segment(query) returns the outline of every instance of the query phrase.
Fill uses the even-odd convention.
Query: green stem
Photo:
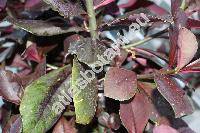
[[[92,39],[94,39],[94,40],[98,38],[96,30],[97,28],[96,20],[94,8],[93,4],[93,0],[86,0],[86,5],[87,11],[89,18],[89,28]]]
[[[145,74],[137,75],[137,79],[153,79],[155,75],[155,73],[151,73],[149,74]],[[176,69],[174,70],[162,70],[161,69],[160,74],[168,75],[169,74],[175,74],[176,73]]]
[[[126,49],[127,49],[140,45],[153,39],[169,31],[167,30],[169,29],[165,29],[165,30],[159,32],[152,35],[148,37],[145,37],[144,39],[132,44],[126,45],[121,48]]]
[[[126,45],[121,48],[125,49],[129,49],[129,48],[137,46],[149,41],[153,39],[152,37],[147,37],[142,40],[132,44]]]

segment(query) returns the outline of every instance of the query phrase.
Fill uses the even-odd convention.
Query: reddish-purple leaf
[[[120,8],[125,8],[130,7],[136,3],[138,1],[136,0],[128,0],[128,2],[124,4],[119,5]]]
[[[71,27],[59,27],[55,25],[55,24],[51,22],[47,22],[42,20],[29,20],[19,19],[15,19],[11,17],[6,17],[6,20],[21,28],[26,31],[38,36],[50,36],[62,34],[66,33],[79,32],[84,30],[83,28],[75,26]]]
[[[180,70],[180,72],[184,73],[195,72],[200,72],[200,59],[198,59],[189,64],[187,66]]]
[[[106,97],[112,98],[116,100],[122,101],[127,100],[131,98],[135,95],[137,88],[137,79],[136,74],[132,71],[121,68],[113,67],[112,66],[106,74],[104,84],[104,93]]]
[[[116,0],[94,0],[94,9],[96,9],[103,6],[108,5],[110,3],[114,2]]]
[[[11,66],[14,67],[19,67],[23,69],[24,68],[29,68],[28,64],[24,61],[23,61],[22,57],[18,54],[16,54],[12,62]]]
[[[170,28],[169,31],[170,48],[169,57],[169,67],[174,67],[177,63],[177,57],[178,47],[177,43],[179,31],[178,28],[174,27],[172,28]]]
[[[0,0],[0,12],[5,8],[7,1],[8,0]]]
[[[41,3],[42,0],[26,0],[25,7],[26,9],[29,8],[33,7]]]
[[[178,131],[171,127],[166,125],[158,125],[160,126],[155,126],[153,130],[153,133],[180,133]]]
[[[6,133],[21,133],[22,129],[22,121],[20,115],[14,115],[14,117],[13,115],[3,129],[3,132]]]
[[[179,9],[181,5],[181,0],[171,0],[171,12],[173,16],[176,16],[176,14]]]
[[[120,67],[126,59],[128,55],[128,52],[123,49],[121,49],[120,52],[121,52],[119,56],[118,54],[114,59],[114,61],[112,65],[116,67]]]
[[[53,130],[53,133],[76,133],[77,131],[74,126],[74,122],[73,118],[69,121],[68,121],[63,117],[62,116],[56,125]]]
[[[148,7],[146,7],[154,13],[158,15],[165,15],[169,13],[164,9],[155,4],[153,4],[149,6]]]
[[[196,20],[192,19],[189,18],[187,22],[187,27],[192,28],[200,29],[200,20]]]
[[[148,97],[144,97],[146,96],[141,92],[142,93],[137,93],[132,101],[128,103],[121,103],[120,106],[120,117],[124,126],[125,126],[128,131],[128,132],[133,133],[142,133],[145,127],[146,123],[147,123],[151,113],[151,108],[148,102]]]
[[[27,75],[20,75],[22,74],[19,75],[22,81],[22,86],[25,87],[35,80],[44,75],[45,73],[46,75],[46,58],[43,58],[40,63],[36,66],[33,72],[34,73],[30,73]]]
[[[185,93],[177,84],[172,77],[171,77],[167,75],[156,74],[155,77],[155,83],[156,81],[158,91],[162,94],[165,99],[169,102],[174,111],[175,115],[175,117],[180,117],[184,115],[191,114],[193,111],[193,109],[186,94]]]
[[[135,51],[139,53],[143,54],[149,57],[150,58],[156,58],[157,57],[167,62],[168,61],[168,57],[164,54],[159,52],[148,49],[142,48],[134,48]]]
[[[37,62],[37,63],[41,62],[41,61],[43,57],[39,55],[37,49],[37,45],[34,43],[32,44],[27,48],[23,54],[23,57],[28,60]]]
[[[0,96],[4,96],[2,97],[7,100],[16,104],[19,104],[21,100],[22,92],[23,94],[23,89],[22,87],[20,78],[15,74],[11,73],[13,72],[2,70],[4,69],[0,69]]]
[[[179,30],[178,43],[178,47],[179,47],[178,51],[178,55],[177,68],[181,69],[182,68],[190,62],[196,53],[198,48],[198,43],[196,38],[194,34],[189,30],[183,27]]]
[[[67,0],[68,1],[58,0],[44,0],[44,2],[45,2],[51,6],[53,10],[54,10],[58,11],[60,15],[64,16],[66,18],[75,16],[79,16],[81,14],[85,14],[85,12],[82,7],[81,7],[79,3],[77,3],[71,2]]]
[[[120,118],[118,114],[113,113],[111,114],[110,115],[108,119],[108,127],[112,129],[116,130],[120,128],[121,122]]]

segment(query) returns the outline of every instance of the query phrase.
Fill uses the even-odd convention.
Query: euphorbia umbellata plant
[[[0,76],[0,94],[4,100],[4,104],[1,108],[1,124],[3,132],[16,133],[22,132],[27,133],[35,133],[52,132],[56,133],[95,132],[103,133],[120,132],[138,133],[147,132],[162,133],[193,132],[181,118],[192,113],[193,109],[192,102],[189,94],[194,91],[195,84],[188,80],[187,75],[190,74],[190,80],[196,80],[191,75],[196,74],[200,72],[200,61],[198,53],[198,40],[199,36],[197,31],[200,27],[200,21],[191,17],[195,12],[197,15],[200,8],[198,0],[171,0],[171,11],[168,12],[155,4],[156,0],[152,1],[128,0],[128,4],[119,4],[120,1],[112,0],[19,0],[0,0],[1,35],[0,46],[0,59],[1,63]],[[163,43],[160,48],[155,50],[149,49],[150,41],[157,38],[167,41],[167,46]],[[127,39],[125,35],[135,36],[136,32],[142,32],[145,37],[139,40]],[[147,23],[137,24],[140,18],[144,23],[144,17]],[[105,21],[106,15],[112,16],[112,19]],[[130,26],[136,26],[132,32]],[[112,39],[116,33],[118,34],[116,38]],[[111,47],[116,43],[115,48]],[[160,29],[155,32],[154,29]],[[145,44],[143,47],[139,46]]]

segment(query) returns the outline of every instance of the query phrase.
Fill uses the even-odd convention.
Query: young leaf
[[[163,75],[157,74],[155,77],[155,81],[157,85],[157,88],[159,91],[168,102],[169,102],[173,109],[175,114],[175,117],[180,117],[184,115],[189,114],[193,112],[193,109],[187,97],[184,92],[171,77],[167,75]]]
[[[198,47],[198,43],[194,34],[189,30],[183,27],[179,31],[178,41],[178,45],[179,49],[178,50],[178,55],[177,68],[181,69],[182,68],[191,61],[195,54],[196,54]]]
[[[3,132],[6,133],[21,133],[22,129],[22,123],[21,116],[19,115],[13,115],[3,129]]]
[[[97,102],[96,104],[97,96],[97,92],[98,90],[96,86],[96,80],[95,73],[91,70],[84,70],[83,66],[81,66],[81,65],[75,57],[73,61],[72,76],[72,84],[73,94],[73,98],[75,109],[76,118],[76,122],[82,124],[87,124],[91,121],[95,114],[96,110]],[[89,75],[91,76],[88,76]]]
[[[75,128],[74,129],[73,120],[72,122],[73,118],[69,121],[68,121],[63,117],[62,116],[56,125],[53,130],[53,133],[76,133],[77,132]]]
[[[2,97],[7,100],[16,104],[19,104],[21,100],[21,97],[23,93],[22,81],[20,79],[17,75],[9,71],[6,71],[2,69],[0,69],[0,96],[4,96]]]
[[[66,18],[75,16],[79,16],[81,14],[85,14],[85,12],[81,6],[80,7],[79,3],[75,3],[68,0],[67,1],[59,0],[42,0],[51,6],[53,10],[58,11],[60,15],[64,16]]]
[[[57,70],[51,72],[46,75],[43,76],[33,82],[28,86],[26,88],[20,106],[20,113],[22,117],[23,128],[23,132],[25,133],[36,132],[45,132],[49,129],[50,129],[60,116],[62,112],[66,105],[68,105],[71,100],[69,95],[68,90],[70,86],[69,84],[71,71],[71,67],[69,66],[65,66]]]
[[[50,36],[62,34],[67,33],[74,32],[78,33],[77,32],[83,31],[83,28],[79,27],[58,27],[49,22],[47,22],[40,20],[28,20],[16,19],[9,17],[7,17],[6,20],[21,28],[26,31],[36,35],[39,36]]]
[[[106,74],[104,84],[104,93],[106,97],[112,98],[116,100],[122,101],[127,100],[133,97],[135,94],[137,90],[137,79],[136,75],[133,71],[122,69],[124,68],[111,67]]]

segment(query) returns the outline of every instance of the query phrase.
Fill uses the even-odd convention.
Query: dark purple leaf
[[[3,132],[6,133],[21,133],[22,131],[22,123],[21,116],[19,115],[14,115],[14,117],[13,115],[3,129]]]
[[[0,69],[0,95],[3,96],[4,99],[14,103],[17,104],[19,104],[21,100],[21,97],[23,93],[22,83],[20,82],[22,82],[19,77],[15,74],[9,71],[6,71],[2,69]]]
[[[180,69],[182,68],[190,62],[193,58],[197,51],[198,47],[198,43],[195,35],[189,30],[185,28],[181,28],[179,31],[178,40],[178,47],[179,47],[178,51],[178,55],[177,68]]]
[[[174,79],[167,75],[156,74],[155,77],[155,81],[157,85],[157,88],[159,91],[168,102],[169,102],[173,109],[175,114],[175,117],[180,117],[184,115],[191,114],[193,111],[193,109],[187,96],[184,91],[180,88],[174,80]]]
[[[136,22],[137,19],[140,19],[143,23],[143,21],[148,22],[160,22],[158,21],[164,22],[171,23],[172,19],[168,17],[170,16],[157,16],[152,13],[149,10],[145,9],[142,8],[142,9],[134,11],[128,12],[127,13],[123,15],[118,18],[116,18],[113,20],[109,22],[106,22],[98,26],[98,29],[101,31],[108,30],[114,27],[121,28],[118,26],[125,27],[123,26],[127,27],[131,25],[131,24]]]
[[[106,97],[112,98],[116,100],[122,101],[127,100],[133,97],[135,94],[137,90],[137,79],[136,74],[132,71],[121,68],[113,67],[111,67],[106,74],[104,84],[104,93]]]
[[[92,67],[102,66],[109,63],[111,60],[105,58],[108,58],[103,56],[105,55],[104,53],[106,50],[106,48],[102,42],[98,40],[93,40],[90,38],[86,38],[80,37],[80,39],[75,41],[72,41],[70,44],[69,50],[67,51],[71,54],[76,54],[79,61],[84,63]],[[104,61],[102,61],[102,58],[104,58]]]
[[[47,22],[40,20],[28,20],[16,19],[9,17],[7,17],[6,20],[21,28],[26,31],[39,36],[50,36],[62,34],[67,33],[73,32],[77,32],[84,31],[84,29],[80,27],[58,27],[53,24],[49,22]]]
[[[73,118],[69,121],[68,121],[63,117],[62,116],[56,125],[53,130],[53,133],[77,133],[77,131],[74,126],[75,126],[75,122],[74,122]]]
[[[70,1],[56,0],[42,0],[45,2],[50,5],[52,9],[58,11],[60,15],[64,16],[66,18],[75,16],[79,16],[81,14],[85,14],[85,12],[78,2],[76,3]]]

